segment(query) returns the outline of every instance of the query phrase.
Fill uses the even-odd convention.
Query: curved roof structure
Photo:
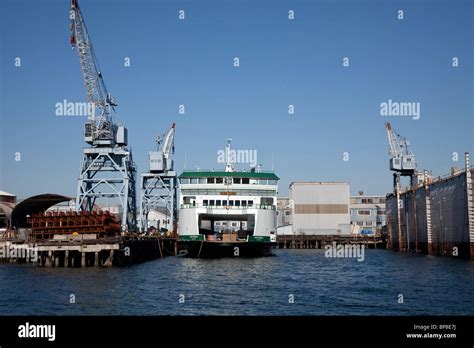
[[[12,227],[21,228],[28,227],[27,219],[27,215],[30,215],[44,212],[50,207],[59,203],[72,200],[74,198],[56,194],[47,193],[44,194],[33,196],[26,199],[16,205],[11,214],[11,223]]]
[[[12,212],[15,206],[15,203],[7,202],[0,202],[0,228],[9,227],[9,223],[11,215]]]

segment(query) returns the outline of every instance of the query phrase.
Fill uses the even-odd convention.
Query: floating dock
[[[431,255],[440,255],[457,257],[474,260],[474,196],[473,181],[474,170],[469,163],[469,154],[465,153],[465,168],[461,170],[454,170],[450,175],[433,179],[428,177],[425,171],[425,179],[417,187],[401,192],[399,202],[397,202],[396,194],[387,195],[387,230],[389,235],[388,248],[393,250],[415,252]],[[397,216],[397,208],[401,210]],[[400,222],[396,217],[400,215]]]

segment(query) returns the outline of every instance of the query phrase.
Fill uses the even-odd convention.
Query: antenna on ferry
[[[230,137],[227,141],[226,152],[226,163],[225,172],[233,172],[234,170],[234,168],[232,164],[231,151],[231,143],[232,139]]]

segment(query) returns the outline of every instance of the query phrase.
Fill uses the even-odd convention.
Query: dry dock
[[[395,194],[387,195],[387,228],[389,235],[388,248],[399,251],[408,251],[424,253],[430,255],[440,255],[457,257],[474,260],[474,211],[473,204],[474,198],[473,181],[474,170],[469,164],[469,157],[466,153],[465,169],[453,171],[450,175],[433,179],[428,178],[416,187],[402,192],[398,204]],[[397,208],[401,210],[397,216]],[[400,222],[396,217],[400,215]]]

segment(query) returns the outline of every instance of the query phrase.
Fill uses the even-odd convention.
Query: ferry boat
[[[187,250],[188,256],[205,258],[216,257],[250,257],[271,255],[272,251],[276,246],[277,218],[276,208],[277,202],[278,176],[270,171],[263,171],[258,168],[253,168],[249,171],[237,171],[231,161],[231,144],[229,140],[226,149],[226,166],[224,171],[204,170],[185,171],[179,176],[180,198],[180,204],[178,226],[178,244],[182,250]]]

